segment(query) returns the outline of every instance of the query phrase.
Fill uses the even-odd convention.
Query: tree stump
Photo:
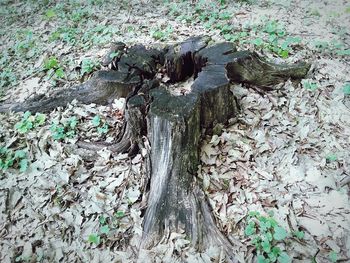
[[[214,45],[208,45],[210,39],[206,37],[193,37],[181,43],[159,50],[138,45],[127,48],[114,60],[112,70],[108,71],[98,71],[88,82],[67,90],[60,91],[49,97],[38,97],[22,104],[5,104],[0,106],[0,111],[49,111],[59,106],[63,106],[75,99],[83,103],[109,104],[115,98],[126,97],[125,116],[125,128],[117,144],[108,147],[114,151],[134,154],[143,144],[143,138],[147,138],[151,147],[146,157],[146,169],[149,174],[149,194],[147,207],[144,217],[141,248],[149,248],[156,245],[162,238],[172,232],[184,231],[198,251],[212,245],[223,247],[229,261],[235,262],[231,244],[216,226],[204,194],[195,179],[199,160],[199,144],[203,129],[209,132],[218,123],[226,123],[238,114],[238,104],[230,89],[230,84],[234,82],[245,83],[267,89],[272,89],[273,85],[288,79],[302,79],[307,73],[310,66],[304,63],[293,65],[278,65],[266,61],[253,52],[237,51],[232,43],[226,42]],[[171,84],[187,80],[194,78],[189,91],[176,95],[169,91]],[[165,84],[159,77],[163,72],[168,80]]]

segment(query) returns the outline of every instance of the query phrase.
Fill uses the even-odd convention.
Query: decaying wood
[[[49,111],[59,106],[63,106],[74,99],[84,103],[108,104],[115,98],[126,97],[125,121],[125,130],[120,137],[117,144],[107,146],[109,150],[134,154],[143,143],[143,138],[147,138],[152,148],[146,157],[146,169],[149,173],[149,195],[147,208],[143,222],[144,234],[141,247],[146,248],[152,247],[171,232],[185,232],[199,251],[211,245],[222,247],[226,253],[228,260],[235,262],[232,245],[216,226],[204,194],[195,179],[199,158],[199,142],[204,128],[208,133],[217,124],[223,124],[238,114],[237,102],[230,90],[230,83],[235,82],[245,83],[263,88],[272,88],[275,84],[288,79],[302,79],[307,73],[310,65],[303,63],[292,65],[278,65],[266,61],[254,52],[242,51],[238,52],[231,43],[224,43],[208,46],[209,38],[193,37],[182,43],[160,50],[147,48],[141,45],[125,48],[113,62],[115,70],[97,72],[93,78],[81,85],[57,93],[49,97],[38,97],[22,104],[0,106],[0,111]],[[194,81],[188,94],[175,96],[163,87],[168,84],[157,81],[156,74],[166,72],[171,84],[193,77]],[[91,147],[81,142],[82,147]],[[107,145],[94,146],[92,147],[103,147]]]

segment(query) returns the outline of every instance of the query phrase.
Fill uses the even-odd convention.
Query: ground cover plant
[[[261,93],[254,87],[238,85],[230,88],[240,102],[241,113],[231,125],[215,127],[213,135],[204,138],[202,144],[201,161],[196,178],[204,190],[214,215],[217,227],[234,245],[236,258],[243,262],[347,262],[350,257],[349,197],[349,117],[350,97],[348,72],[349,60],[349,33],[346,25],[349,18],[349,3],[342,1],[269,1],[119,1],[68,1],[58,3],[54,1],[0,1],[1,39],[0,76],[1,102],[25,100],[39,94],[53,93],[89,79],[97,69],[108,69],[100,63],[110,47],[111,42],[123,41],[129,45],[141,43],[163,45],[182,41],[193,35],[211,35],[213,42],[230,41],[236,44],[239,50],[254,50],[276,62],[293,62],[305,60],[312,64],[311,74],[299,83],[285,82],[275,91]],[[108,146],[123,129],[123,101],[115,100],[108,106],[84,105],[74,102],[66,108],[57,109],[44,115],[27,113],[12,113],[0,114],[0,211],[0,262],[55,261],[110,261],[133,262],[138,257],[143,262],[209,262],[213,260],[225,261],[219,248],[214,247],[202,252],[194,251],[184,233],[172,233],[152,250],[137,250],[137,245],[142,233],[143,210],[147,205],[143,151],[131,158],[124,154],[116,154],[108,148],[85,151],[76,146],[80,141],[91,146],[94,141]],[[119,54],[112,51],[112,58]]]

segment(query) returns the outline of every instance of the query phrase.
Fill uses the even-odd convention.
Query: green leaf
[[[92,124],[95,126],[99,126],[100,124],[100,117],[101,116],[97,115],[92,119]]]
[[[286,238],[287,237],[287,233],[285,229],[281,228],[283,227],[276,226],[275,228],[274,226],[274,232],[273,236],[275,240],[280,241]]]
[[[109,56],[112,60],[113,59],[119,55],[119,54],[118,50],[117,52],[113,52],[109,54]]]
[[[331,251],[329,255],[329,257],[330,261],[334,263],[335,262],[337,262],[338,258],[338,256],[336,252],[335,251]]]
[[[95,234],[90,234],[88,238],[88,242],[92,243],[96,245],[99,245],[100,243],[100,236]]]
[[[56,77],[59,78],[63,78],[65,74],[64,73],[63,69],[62,68],[58,68],[55,72]]]
[[[248,214],[249,217],[255,217],[260,216],[260,213],[256,211],[250,211]]]
[[[20,172],[25,172],[27,170],[28,166],[28,160],[26,159],[21,159],[19,163],[20,167]]]
[[[26,157],[26,152],[22,150],[17,150],[15,153],[15,154],[14,158],[17,159],[21,159]]]
[[[104,234],[108,235],[108,234],[110,230],[108,225],[105,225],[101,227],[100,230],[102,234]]]
[[[305,235],[306,234],[302,231],[295,231],[294,230],[293,235],[299,239],[303,239]]]
[[[50,57],[50,58],[44,61],[44,66],[46,70],[54,69],[58,67],[58,60],[54,57]]]
[[[337,53],[338,55],[345,56],[349,56],[350,54],[350,49],[345,49],[347,50],[338,50]]]
[[[350,95],[350,83],[346,83],[343,87],[343,91],[345,95]]]
[[[115,213],[115,217],[117,218],[121,218],[124,217],[125,213],[122,211],[118,211]]]
[[[99,215],[99,222],[101,225],[105,225],[106,223],[107,218],[105,216],[101,215],[100,217]]]
[[[281,56],[283,58],[287,58],[289,55],[289,51],[288,50],[280,49],[278,52],[279,56]]]
[[[258,255],[257,258],[257,262],[260,263],[266,263],[271,262],[262,255]]]
[[[302,86],[306,89],[313,91],[317,89],[318,87],[316,83],[315,82],[311,82],[307,80],[302,80]]]
[[[45,14],[46,17],[50,19],[51,18],[55,17],[56,15],[56,14],[53,9],[48,9]]]
[[[281,252],[278,258],[278,262],[281,263],[290,263],[292,262],[290,257],[289,256],[286,252]]]
[[[330,162],[333,162],[337,160],[337,156],[334,154],[330,154],[326,156],[326,160]]]
[[[46,119],[46,115],[45,114],[37,113],[35,116],[36,127],[37,126],[39,126],[44,124]]]
[[[87,73],[91,73],[95,68],[98,64],[98,63],[90,59],[84,59],[82,60],[81,71],[81,75],[83,75]]]
[[[269,258],[271,262],[276,262],[277,258],[277,255],[275,253],[271,252],[269,253],[268,254],[268,258]]]
[[[30,111],[26,111],[23,116],[23,120],[27,120],[31,115],[31,112]]]
[[[253,40],[252,43],[257,46],[261,46],[263,44],[263,40],[261,38],[257,38]]]
[[[98,127],[97,130],[99,134],[104,134],[108,132],[108,125],[105,123],[102,127]]]
[[[264,252],[269,253],[271,250],[271,245],[269,241],[262,241],[261,244],[262,248]]]
[[[255,223],[252,221],[246,226],[245,230],[245,234],[248,236],[250,236],[254,234],[255,233],[256,233]]]
[[[77,124],[77,120],[75,116],[74,116],[70,118],[69,121],[69,125],[71,129],[75,129],[75,128]]]
[[[278,247],[276,246],[271,249],[273,250],[271,250],[274,255],[277,256],[281,253],[281,249]]]

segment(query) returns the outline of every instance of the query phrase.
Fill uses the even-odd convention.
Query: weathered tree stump
[[[151,146],[150,151],[146,157],[146,164],[149,175],[149,192],[148,203],[143,223],[144,232],[141,247],[148,248],[157,244],[161,238],[172,232],[184,231],[191,240],[192,244],[200,250],[211,245],[221,246],[230,260],[235,261],[230,243],[216,226],[203,192],[195,180],[196,173],[199,162],[199,146],[202,130],[210,131],[217,123],[225,123],[238,114],[237,102],[230,90],[230,83],[235,82],[245,83],[263,88],[273,88],[274,84],[289,79],[301,79],[308,73],[309,65],[304,63],[293,65],[278,65],[267,62],[254,52],[242,51],[238,52],[231,43],[224,43],[208,46],[209,38],[201,37],[193,37],[182,43],[160,50],[147,48],[141,45],[125,48],[114,61],[108,61],[113,64],[112,71],[99,71],[88,81],[82,85],[58,92],[50,97],[38,97],[22,104],[0,106],[0,111],[49,111],[59,106],[63,106],[74,99],[84,103],[108,104],[115,98],[126,97],[125,128],[117,144],[108,147],[113,150],[133,154],[143,143],[142,137],[147,137]],[[185,80],[194,77],[190,92],[175,96],[166,88],[169,84]],[[162,83],[156,76],[162,72],[168,76],[169,83]]]

